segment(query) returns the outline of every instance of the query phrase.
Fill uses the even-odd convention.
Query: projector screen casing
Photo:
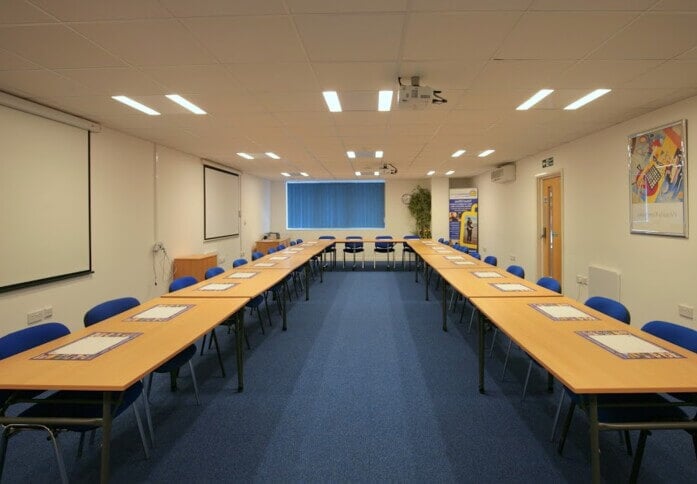
[[[89,131],[0,105],[0,293],[91,273],[90,184],[90,135]]]

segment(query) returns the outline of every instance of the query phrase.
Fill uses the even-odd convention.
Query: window
[[[384,181],[358,181],[354,182],[286,182],[287,229],[385,228],[385,186]]]

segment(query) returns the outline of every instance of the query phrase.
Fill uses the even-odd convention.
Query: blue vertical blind
[[[378,228],[385,228],[385,186],[384,181],[358,181],[354,182],[286,182],[287,229]]]

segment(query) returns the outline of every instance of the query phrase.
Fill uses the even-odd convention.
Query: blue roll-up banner
[[[456,242],[472,250],[478,251],[478,192],[476,188],[455,188],[450,190],[449,203],[449,237],[451,244]]]

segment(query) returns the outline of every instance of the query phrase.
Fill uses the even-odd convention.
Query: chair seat
[[[379,253],[388,253],[395,252],[395,251],[394,247],[384,248],[376,247],[374,250]]]
[[[604,394],[598,396],[598,421],[604,423],[620,423],[643,422],[647,421],[658,422],[686,421],[691,419],[679,406],[660,406],[663,404],[667,404],[671,401],[659,394]],[[580,401],[581,397],[573,393],[570,393],[574,401]],[[609,407],[602,405],[620,405]],[[641,404],[647,405],[634,406]]]
[[[245,306],[252,308],[258,308],[264,301],[264,297],[261,295],[259,295],[250,300],[250,302]]]
[[[37,402],[19,414],[20,417],[44,417],[67,418],[102,418],[102,401],[100,392],[76,391],[58,391],[48,396],[45,402]],[[112,418],[115,418],[131,405],[140,395],[143,389],[143,384],[139,380],[125,391],[121,403],[112,413]],[[65,425],[57,428],[79,432],[84,432],[100,427],[96,425]],[[85,400],[94,401],[94,404],[90,403],[82,404],[74,403],[75,400]],[[59,401],[66,401],[64,404]]]
[[[359,253],[364,251],[364,248],[360,247],[361,248],[347,248],[349,247],[343,249],[343,251],[347,253]]]
[[[188,347],[173,357],[162,365],[154,370],[154,372],[159,373],[168,373],[174,371],[178,369],[192,359],[195,354],[197,350],[195,344],[193,344]]]

